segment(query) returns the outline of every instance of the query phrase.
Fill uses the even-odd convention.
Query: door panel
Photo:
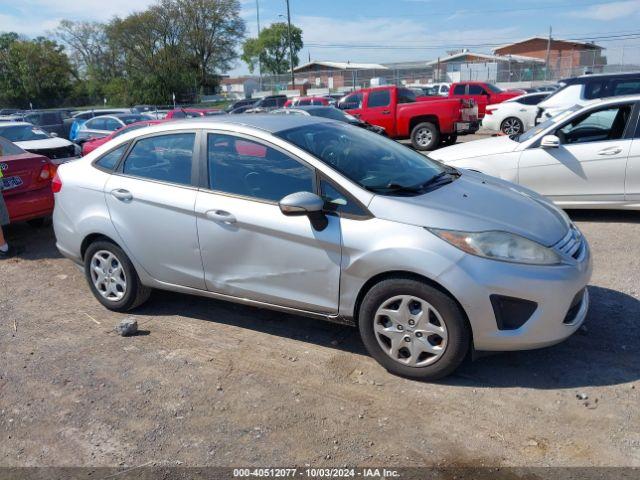
[[[368,92],[367,99],[367,105],[362,114],[362,119],[372,124],[384,128],[388,135],[392,136],[395,132],[394,125],[394,106],[392,103],[391,89],[385,89],[383,90],[373,90]]]
[[[196,205],[198,234],[205,272],[206,287],[213,292],[295,308],[325,313],[337,313],[338,304],[341,248],[340,218],[329,215],[329,225],[321,232],[314,230],[307,217],[288,217],[282,214],[278,205],[204,191],[198,194]]]
[[[112,175],[106,184],[105,195],[112,221],[124,244],[125,248],[152,277],[163,282],[205,290],[202,265],[197,238],[197,229],[194,208],[197,190],[190,188],[171,185],[118,175]]]
[[[631,143],[630,152],[628,157],[626,174],[625,197],[625,201],[640,201],[640,139],[636,138]]]
[[[558,148],[543,149],[539,147],[525,150],[520,157],[519,172],[519,183],[557,201],[618,201],[623,199],[624,189],[625,168],[631,140],[598,142],[570,145],[562,145]]]

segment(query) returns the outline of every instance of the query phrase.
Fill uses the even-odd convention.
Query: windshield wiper
[[[384,186],[373,186],[365,187],[370,191],[382,193],[420,193],[422,190],[421,185],[408,186],[400,185],[392,182]]]
[[[392,182],[384,186],[377,186],[367,187],[368,190],[375,192],[392,194],[395,193],[400,193],[417,194],[424,193],[426,190],[435,186],[439,186],[450,183],[461,175],[457,170],[450,168],[434,176],[424,183],[408,186],[400,185]]]
[[[425,190],[431,187],[438,186],[453,182],[454,178],[458,178],[461,174],[455,170],[451,171],[450,170],[446,170],[436,175],[424,183],[420,185],[421,190]]]

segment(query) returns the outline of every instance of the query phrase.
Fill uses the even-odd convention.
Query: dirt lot
[[[123,466],[127,465],[312,466],[374,465],[395,466],[440,465],[640,466],[640,241],[640,213],[581,212],[572,214],[590,241],[596,261],[591,289],[592,307],[584,328],[563,344],[546,350],[495,355],[465,365],[455,376],[434,385],[392,377],[367,356],[354,328],[193,297],[156,291],[147,305],[135,313],[143,334],[128,339],[117,336],[113,328],[124,316],[104,310],[93,298],[80,271],[56,252],[51,227],[36,229],[20,224],[9,229],[8,238],[28,249],[18,258],[0,263],[0,466]]]

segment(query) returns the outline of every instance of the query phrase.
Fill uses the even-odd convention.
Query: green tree
[[[0,37],[0,103],[10,106],[26,108],[31,104],[38,108],[57,106],[63,103],[72,89],[72,66],[62,46],[51,40],[41,37],[31,40],[23,39],[14,34],[5,34]]]
[[[260,64],[262,72],[274,74],[283,74],[290,70],[289,49],[288,27],[287,23],[274,23],[267,28],[263,29],[258,37],[246,40],[243,46],[242,60],[247,63],[249,70],[253,73],[257,65]],[[293,52],[293,67],[297,66],[299,62],[298,54],[303,47],[302,30],[292,24],[291,29],[291,45]]]

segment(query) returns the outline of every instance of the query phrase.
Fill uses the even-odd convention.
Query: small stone
[[[216,386],[216,390],[219,391],[223,391],[223,387],[219,384]]]
[[[587,395],[583,393],[578,393],[576,396],[577,399],[582,400],[587,400],[589,398],[588,395]]]
[[[526,444],[526,446],[534,447],[538,446],[538,442],[537,441],[533,439],[529,439]]]
[[[136,320],[132,318],[126,318],[121,321],[119,325],[116,326],[116,330],[120,336],[128,336],[135,335],[138,330],[138,325]]]

